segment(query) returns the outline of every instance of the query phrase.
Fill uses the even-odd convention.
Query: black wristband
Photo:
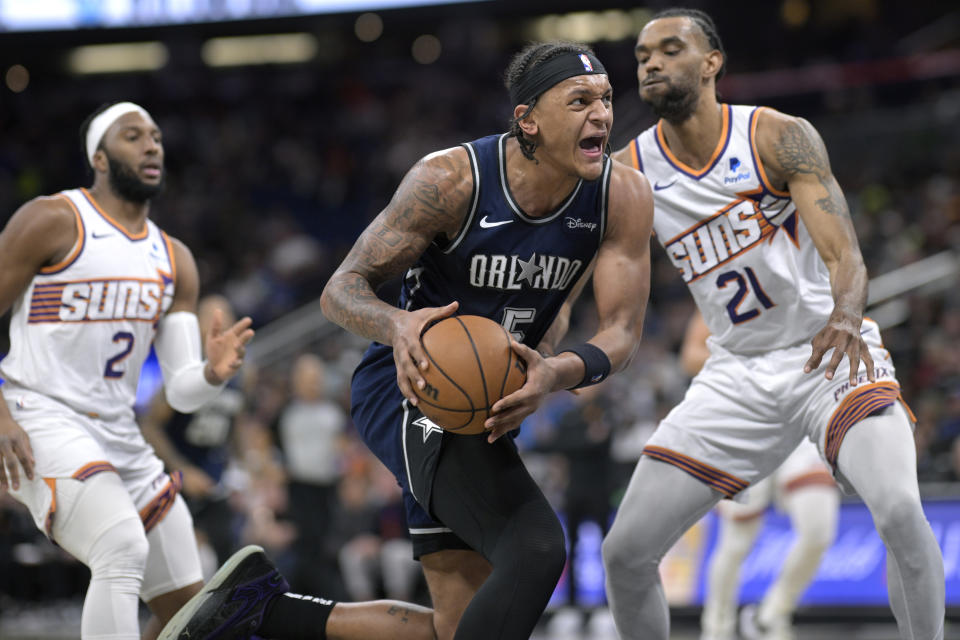
[[[562,351],[560,353],[570,352],[576,354],[584,362],[584,375],[581,381],[569,389],[576,389],[596,384],[603,381],[609,374],[611,370],[611,364],[609,358],[603,350],[588,342],[584,342]]]

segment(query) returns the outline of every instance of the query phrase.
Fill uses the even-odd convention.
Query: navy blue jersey
[[[583,275],[597,251],[605,230],[611,160],[606,157],[601,179],[593,181],[580,180],[567,198],[552,212],[542,217],[532,217],[523,212],[510,192],[506,174],[506,134],[485,137],[464,145],[470,158],[474,187],[468,214],[456,237],[433,242],[404,277],[399,306],[407,310],[444,306],[453,301],[459,301],[458,314],[472,314],[491,318],[504,326],[518,340],[534,349],[551,324],[573,286]]]
[[[231,379],[221,393],[194,413],[186,414],[175,411],[164,427],[170,440],[178,452],[192,464],[200,468],[218,483],[228,461],[229,453],[228,448],[234,419],[244,406],[244,398],[238,377]]]

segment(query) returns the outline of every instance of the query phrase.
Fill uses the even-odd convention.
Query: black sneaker
[[[272,597],[287,592],[290,586],[273,564],[268,560],[261,547],[250,545],[234,553],[214,575],[201,591],[194,596],[177,612],[160,633],[158,640],[247,640],[256,632],[262,622],[266,605]]]

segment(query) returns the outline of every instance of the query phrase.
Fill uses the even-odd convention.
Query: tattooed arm
[[[427,368],[427,360],[420,345],[419,336],[423,328],[434,320],[452,314],[456,308],[455,300],[443,308],[428,308],[408,312],[379,300],[376,289],[388,280],[405,272],[437,236],[454,237],[463,222],[473,187],[472,176],[466,151],[459,147],[430,154],[408,172],[388,205],[363,232],[343,262],[327,283],[321,297],[321,306],[326,317],[353,333],[394,347],[394,357],[397,364],[399,387],[414,406],[418,402],[411,385],[425,386],[418,371]]]
[[[815,128],[806,120],[785,115],[766,108],[761,113],[758,125],[757,144],[763,165],[775,185],[786,185],[802,220],[829,272],[834,306],[827,324],[813,339],[813,353],[804,368],[807,373],[819,367],[823,356],[831,349],[835,349],[824,374],[830,380],[845,353],[850,359],[850,383],[855,385],[860,361],[865,363],[869,380],[874,379],[872,358],[859,332],[867,297],[868,278],[845,198],[832,172],[825,145]]]

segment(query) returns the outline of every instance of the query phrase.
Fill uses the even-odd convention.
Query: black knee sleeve
[[[458,627],[456,640],[471,638],[528,638],[545,608],[561,574],[566,560],[565,542],[562,527],[555,513],[525,468],[512,441],[503,437],[491,446],[482,435],[447,437],[439,460],[433,488],[431,509],[438,520],[451,528],[462,539],[486,557],[493,566],[493,572],[471,602]]]

